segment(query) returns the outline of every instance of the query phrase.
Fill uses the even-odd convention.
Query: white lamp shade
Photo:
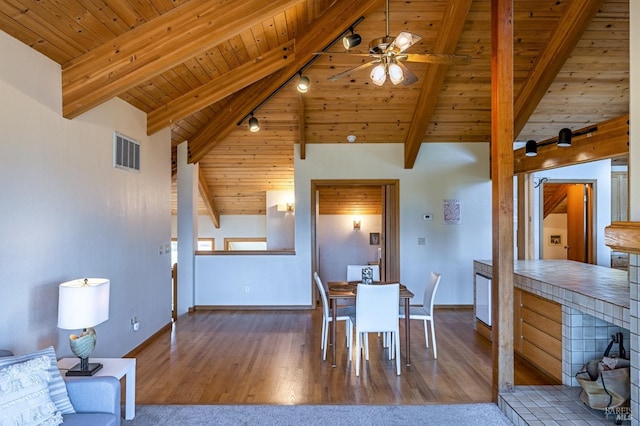
[[[395,85],[396,85],[404,80],[404,75],[403,71],[401,67],[395,63],[391,63],[388,67],[388,71],[391,82]]]
[[[377,86],[382,86],[386,80],[386,69],[385,64],[380,64],[376,65],[372,70],[370,74],[371,82]]]
[[[58,323],[58,327],[64,329],[81,329],[95,326],[109,319],[110,280],[102,278],[89,278],[87,279],[80,279],[66,282],[59,285]]]

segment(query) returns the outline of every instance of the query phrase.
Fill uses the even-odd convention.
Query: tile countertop
[[[514,286],[567,306],[628,329],[629,323],[630,290],[629,285],[628,273],[620,270],[579,262],[564,260],[515,260],[514,265]],[[492,260],[476,260],[474,270],[492,276]]]

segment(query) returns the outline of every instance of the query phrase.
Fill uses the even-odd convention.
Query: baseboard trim
[[[145,340],[139,345],[123,356],[124,358],[131,357],[135,357],[139,353],[146,347],[150,345],[153,341],[161,335],[168,331],[171,331],[174,322],[169,322],[155,333]]]
[[[457,309],[464,310],[473,309],[473,305],[453,305],[455,304],[448,305],[444,305],[440,304],[442,305],[434,305],[434,310],[443,309],[451,310],[453,309]]]
[[[236,310],[257,311],[270,310],[268,311],[283,310],[308,310],[315,309],[312,305],[294,305],[290,306],[282,305],[261,305],[257,306],[237,305],[197,305],[193,307],[193,311],[225,311]]]

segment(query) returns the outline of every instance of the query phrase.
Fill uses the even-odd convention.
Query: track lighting
[[[260,129],[259,123],[257,118],[252,113],[248,123],[249,125],[249,130],[252,132],[258,132]]]
[[[343,37],[343,44],[344,48],[348,50],[349,49],[353,47],[358,46],[361,42],[361,36],[358,34],[354,33],[353,27],[349,30],[351,31],[351,35]]]
[[[567,147],[571,146],[572,133],[571,129],[567,128],[564,128],[560,130],[558,137],[558,141],[557,145],[560,147]]]
[[[537,154],[537,144],[535,140],[528,140],[526,143],[525,151],[525,155],[528,156],[536,156]]]
[[[309,89],[310,85],[310,81],[308,77],[301,74],[298,82],[297,87],[298,92],[302,93],[306,93]]]

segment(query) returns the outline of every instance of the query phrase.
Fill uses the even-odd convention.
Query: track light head
[[[526,142],[525,151],[525,155],[528,156],[536,156],[537,154],[537,144],[535,140],[529,140]]]
[[[558,137],[558,141],[557,145],[560,147],[567,147],[571,146],[572,133],[571,129],[567,128],[564,128],[560,130]]]
[[[351,29],[351,35],[343,37],[343,45],[346,50],[347,48],[347,50],[360,44],[362,40],[360,35],[355,33],[353,29]]]
[[[309,89],[310,85],[310,81],[308,77],[303,75],[301,75],[298,82],[297,87],[298,92],[302,93],[306,93]]]
[[[252,132],[258,132],[260,129],[259,123],[257,118],[253,116],[253,113],[250,118],[248,123],[249,125],[249,130]]]

